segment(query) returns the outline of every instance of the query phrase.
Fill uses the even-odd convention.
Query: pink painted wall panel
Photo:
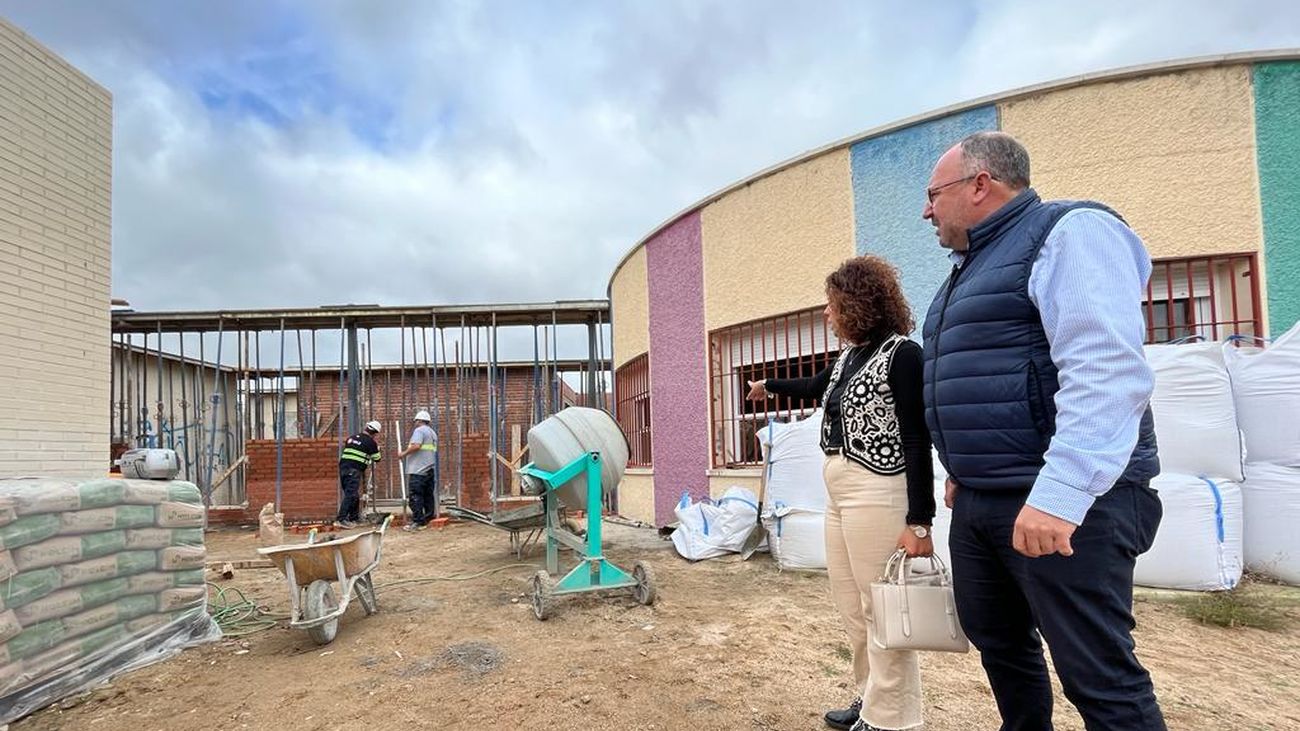
[[[655,487],[655,521],[659,526],[673,521],[673,507],[684,490],[695,498],[708,496],[708,389],[703,302],[702,241],[699,211],[687,214],[646,243],[647,264],[654,483]]]

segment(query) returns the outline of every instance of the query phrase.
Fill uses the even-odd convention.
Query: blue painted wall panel
[[[987,106],[919,124],[855,144],[851,149],[851,163],[854,206],[856,250],[859,254],[874,254],[886,258],[898,267],[902,275],[904,291],[912,308],[918,330],[934,294],[946,276],[950,266],[929,222],[921,218],[925,200],[925,190],[933,165],[941,154],[965,136],[974,132],[999,128],[996,106]]]

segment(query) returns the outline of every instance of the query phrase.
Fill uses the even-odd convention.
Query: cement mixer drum
[[[622,480],[629,456],[628,442],[619,425],[612,415],[605,410],[583,407],[568,407],[539,423],[529,430],[527,438],[530,460],[537,468],[550,472],[557,471],[587,453],[597,451],[600,455],[602,491],[608,496]],[[580,509],[586,506],[586,475],[579,475],[556,490],[556,495],[561,504]]]

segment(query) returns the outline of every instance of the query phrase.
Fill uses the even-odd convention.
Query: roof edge
[[[627,262],[652,239],[685,216],[710,204],[732,192],[789,168],[838,149],[918,124],[976,108],[1015,100],[1051,91],[1058,91],[1100,82],[1116,81],[1135,77],[1213,67],[1282,60],[1300,60],[1300,48],[1284,48],[1190,57],[1121,67],[1070,76],[1020,87],[956,103],[899,119],[826,144],[773,164],[710,194],[674,214],[654,228],[629,249],[614,268],[607,283],[606,296],[612,299],[612,284]]]

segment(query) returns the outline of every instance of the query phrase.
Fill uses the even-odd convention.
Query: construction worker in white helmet
[[[335,527],[346,528],[355,528],[360,520],[360,492],[366,468],[381,460],[381,451],[374,437],[382,431],[379,421],[368,421],[362,431],[349,437],[344,443],[339,462],[339,472],[342,495],[340,506],[335,522]]]
[[[431,419],[428,411],[422,409],[415,414],[414,419],[417,425],[410,436],[408,446],[397,455],[403,462],[403,468],[408,478],[408,498],[412,514],[411,521],[402,530],[413,531],[424,530],[430,520],[438,516],[436,473],[438,438],[436,432],[430,427]]]

